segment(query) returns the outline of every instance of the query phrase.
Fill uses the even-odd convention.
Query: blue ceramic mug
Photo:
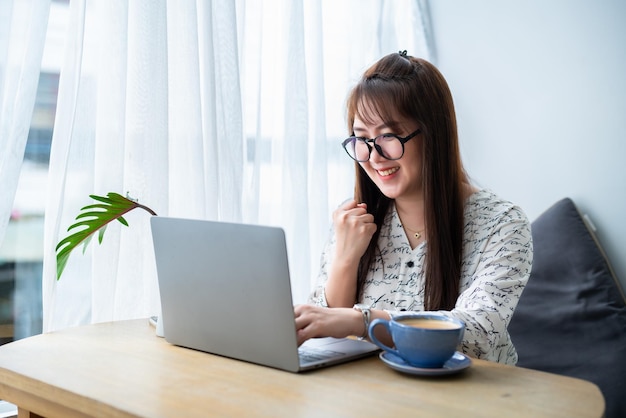
[[[445,362],[453,356],[463,337],[465,325],[461,320],[434,313],[413,313],[415,314],[397,315],[390,320],[378,319],[373,320],[369,327],[368,333],[372,342],[384,350],[401,358],[411,366],[422,368],[441,368]],[[382,326],[387,329],[395,345],[395,349],[380,342],[376,337],[374,331],[377,326]]]

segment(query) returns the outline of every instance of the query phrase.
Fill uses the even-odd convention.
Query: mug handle
[[[383,350],[402,358],[398,351],[380,342],[375,336],[374,331],[375,327],[379,326],[383,326],[388,332],[391,336],[389,325],[389,321],[381,318],[377,318],[372,321],[369,326],[368,333],[370,340],[376,345]]]

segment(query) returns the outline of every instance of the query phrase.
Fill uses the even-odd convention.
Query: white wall
[[[456,103],[462,151],[466,167],[475,181],[522,206],[531,220],[564,196],[572,198],[582,212],[588,214],[598,229],[597,233],[624,288],[626,284],[626,3],[620,0],[535,0],[513,1],[491,0],[438,0],[429,2],[438,58],[434,61],[449,81]]]

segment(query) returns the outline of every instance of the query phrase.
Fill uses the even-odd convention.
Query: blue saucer
[[[391,368],[398,371],[410,374],[423,376],[446,375],[457,373],[467,368],[471,365],[471,359],[461,352],[457,352],[440,368],[421,368],[412,366],[399,357],[386,351],[382,351],[379,356],[382,361]]]

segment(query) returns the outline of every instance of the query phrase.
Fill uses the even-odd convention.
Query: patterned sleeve
[[[320,259],[320,266],[319,271],[313,290],[309,296],[308,303],[324,307],[328,307],[324,291],[328,276],[328,269],[331,264],[331,257],[334,252],[335,239],[333,227],[330,227],[329,238],[328,238],[323,249]]]
[[[507,328],[530,274],[533,256],[532,239],[529,223],[524,213],[518,208],[514,206],[499,218],[489,233],[478,239],[465,243],[468,247],[465,251],[464,263],[477,263],[468,270],[474,272],[463,289],[452,312],[441,312],[465,321],[466,329],[462,346],[462,351],[474,357],[503,363],[516,364],[517,354],[508,333]]]

